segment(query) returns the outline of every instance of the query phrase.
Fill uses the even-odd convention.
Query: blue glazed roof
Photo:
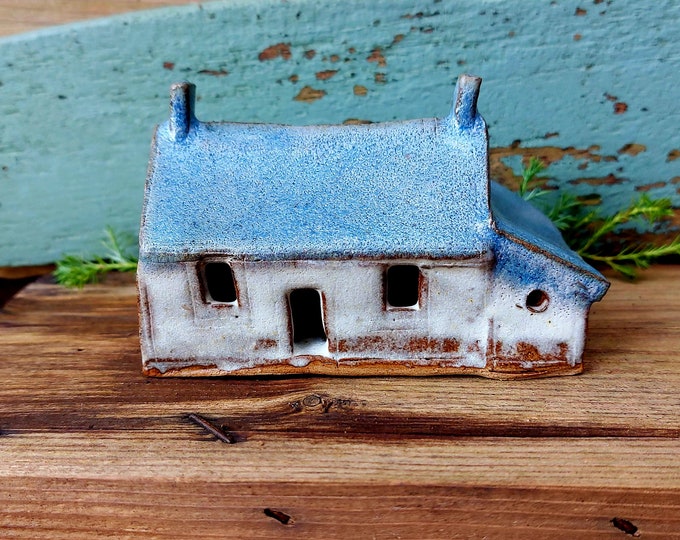
[[[147,259],[172,260],[202,253],[221,253],[252,259],[360,257],[391,256],[436,257],[476,257],[488,252],[492,235],[488,202],[487,139],[485,122],[477,114],[465,128],[448,118],[362,125],[296,127],[275,125],[191,122],[190,130],[183,131],[172,122],[159,125],[154,145],[141,236],[141,255]]]

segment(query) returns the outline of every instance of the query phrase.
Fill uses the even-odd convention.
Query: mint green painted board
[[[143,12],[50,29],[0,40],[0,266],[47,263],[66,253],[97,252],[104,227],[137,231],[152,127],[167,116],[169,83],[186,79],[198,84],[197,114],[200,119],[297,123],[337,123],[353,118],[376,121],[446,115],[458,73],[467,72],[484,77],[479,106],[489,125],[492,146],[505,147],[520,139],[522,147],[590,148],[591,159],[564,158],[548,170],[559,185],[577,177],[617,177],[616,183],[569,185],[579,193],[600,193],[609,209],[626,205],[641,187],[654,185],[650,193],[680,202],[673,179],[680,179],[680,109],[680,2],[670,1],[506,1],[496,0],[346,2],[257,0],[196,5]],[[295,100],[306,85],[319,92],[315,101]],[[519,157],[508,157],[505,162],[519,172]],[[634,146],[632,153],[620,152],[629,143],[645,147]]]

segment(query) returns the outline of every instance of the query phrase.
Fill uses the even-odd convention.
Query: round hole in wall
[[[538,313],[545,311],[548,307],[550,301],[548,296],[546,292],[538,289],[533,290],[527,295],[525,304],[528,309],[533,312]]]

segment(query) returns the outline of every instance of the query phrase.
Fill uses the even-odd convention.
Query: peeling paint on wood
[[[353,118],[349,118],[345,120],[342,123],[346,125],[350,125],[355,124],[353,125],[365,124],[369,124],[373,123],[372,121],[368,120]]]
[[[619,154],[629,154],[627,155],[635,156],[642,152],[646,151],[646,146],[641,144],[632,143],[628,143],[621,148],[616,152]]]
[[[290,60],[291,56],[290,43],[277,43],[279,44],[272,45],[263,50],[258,56],[258,59],[261,61],[272,60],[279,57],[283,58],[285,60]]]
[[[680,36],[674,23],[680,16],[680,3],[664,0],[649,6],[629,0],[598,5],[568,0],[555,3],[472,1],[433,3],[378,0],[369,4],[355,0],[348,3],[263,0],[257,3],[221,2],[137,13],[12,37],[0,43],[0,266],[48,263],[66,252],[99,252],[101,231],[107,224],[121,230],[137,230],[151,125],[165,118],[167,88],[179,78],[204,80],[199,97],[205,117],[294,124],[340,123],[349,117],[375,121],[438,116],[446,112],[459,66],[485,77],[485,94],[478,106],[489,123],[491,146],[497,148],[496,178],[508,184],[516,180],[524,159],[542,153],[548,138],[555,149],[547,173],[553,186],[569,186],[579,196],[598,195],[606,212],[628,205],[640,186],[656,185],[650,193],[656,197],[667,196],[680,205],[680,194],[670,180],[680,176],[680,150],[678,143],[680,85],[675,84],[680,67]],[[294,99],[305,86],[316,90],[322,83],[323,99]],[[316,74],[342,66],[336,75],[319,83]],[[566,150],[572,148],[590,153],[588,160]],[[586,177],[591,182],[568,183]],[[367,89],[355,95],[354,86]],[[229,76],[213,76],[224,70]]]
[[[366,58],[368,62],[375,62],[380,67],[386,67],[387,63],[385,58],[380,48],[376,46],[376,48],[372,50],[370,55]]]
[[[661,181],[661,182],[650,183],[650,184],[636,186],[636,191],[645,192],[647,192],[651,190],[661,188],[665,186],[666,182]]]
[[[325,71],[320,71],[316,73],[316,79],[321,80],[326,80],[331,78],[338,73],[338,70],[323,70]]]
[[[211,69],[203,69],[196,72],[199,74],[209,75],[213,76],[222,77],[228,75],[229,73],[227,70],[223,69],[217,69],[219,70]]]
[[[617,114],[621,114],[625,113],[628,109],[628,107],[627,103],[623,102],[618,102],[614,103],[614,113]]]
[[[365,86],[361,85],[356,85],[353,87],[353,91],[354,95],[359,96],[366,96],[368,92],[368,90]]]
[[[310,86],[304,86],[299,92],[293,99],[296,101],[311,103],[321,98],[326,95],[326,91],[319,89],[315,89]]]

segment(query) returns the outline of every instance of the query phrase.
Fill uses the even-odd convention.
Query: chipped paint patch
[[[366,96],[368,92],[368,89],[364,86],[360,85],[356,85],[353,87],[353,91],[354,95],[359,96]]]
[[[297,95],[293,98],[295,101],[299,101],[309,103],[316,101],[322,98],[327,94],[326,91],[319,89],[315,89],[307,85],[302,88]]]
[[[618,156],[599,154],[600,146],[594,145],[584,148],[549,146],[521,147],[521,141],[514,141],[510,146],[491,148],[489,156],[490,162],[490,176],[502,184],[512,188],[516,187],[521,177],[505,162],[508,158],[521,157],[523,165],[527,165],[532,157],[539,159],[546,167],[569,157],[584,164],[606,162],[617,162]],[[601,184],[599,179],[577,179],[577,183],[592,181],[602,185],[609,185],[619,182],[615,177],[611,179],[608,175],[601,180]],[[546,134],[545,139],[549,136],[557,136],[558,134]]]
[[[634,190],[642,192],[647,192],[651,190],[661,188],[666,186],[666,182],[662,181],[658,181],[660,182],[656,182],[644,185],[636,186]]]
[[[645,145],[634,143],[628,143],[621,148],[616,152],[619,154],[626,154],[631,156],[635,156],[647,150],[647,148]]]
[[[628,107],[627,103],[623,102],[618,102],[614,103],[614,113],[617,114],[621,114],[625,113],[628,109]]]
[[[229,73],[227,70],[223,69],[216,70],[208,69],[202,69],[204,70],[200,70],[196,73],[201,74],[208,75],[212,76],[221,77],[228,75]]]
[[[585,184],[593,186],[614,185],[623,183],[623,179],[615,176],[614,174],[609,174],[602,177],[584,177],[573,179],[568,182],[573,185]]]
[[[272,60],[279,57],[283,58],[285,60],[289,60],[292,56],[290,48],[291,44],[289,43],[277,43],[266,48],[259,53],[258,58],[261,61],[265,61]]]
[[[370,54],[366,59],[369,62],[375,62],[380,67],[386,67],[387,63],[385,58],[380,47],[377,47],[372,50]]]
[[[337,74],[339,70],[323,70],[325,71],[320,71],[315,74],[316,79],[319,80],[327,80],[331,78]]]
[[[371,120],[354,118],[348,118],[342,122],[344,126],[345,125],[361,125],[370,124],[374,123]]]
[[[671,162],[676,160],[680,158],[680,149],[673,149],[668,153],[666,161]]]
[[[439,11],[431,12],[424,12],[420,11],[412,14],[410,13],[405,14],[400,17],[403,19],[419,19],[433,17],[439,15],[440,13]]]

